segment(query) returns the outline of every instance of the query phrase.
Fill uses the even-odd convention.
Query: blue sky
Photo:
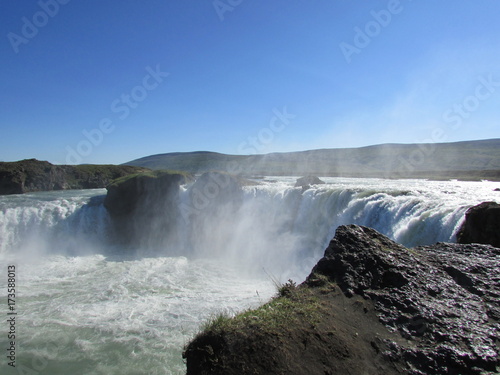
[[[382,143],[414,143],[499,138],[500,96],[500,1],[414,0],[367,1],[343,0],[107,0],[51,0],[29,1],[4,0],[0,4],[0,161],[35,158],[56,163],[121,163],[152,154],[182,151],[206,150],[234,154],[262,153],[323,148],[356,147]]]

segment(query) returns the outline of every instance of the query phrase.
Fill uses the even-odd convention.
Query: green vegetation
[[[108,186],[108,187],[121,185],[122,184],[129,180],[137,178],[151,178],[156,179],[161,178],[167,176],[178,174],[190,179],[191,175],[188,173],[180,171],[168,170],[146,170],[143,172],[130,174],[116,179],[112,180]]]
[[[258,330],[265,333],[276,334],[284,329],[300,324],[307,324],[314,327],[319,321],[321,317],[322,305],[319,299],[310,288],[302,287],[297,287],[293,281],[289,280],[286,284],[282,285],[279,290],[277,295],[267,303],[256,309],[249,309],[240,313],[233,317],[226,313],[220,313],[215,315],[206,322],[202,327],[199,335],[203,335],[207,333],[216,334],[235,332],[244,333],[245,329]]]
[[[106,165],[80,165],[76,166],[66,165],[54,165],[46,161],[39,161],[35,159],[29,159],[16,162],[0,162],[0,195],[5,194],[20,194],[28,192],[57,190],[78,189],[103,188],[111,181],[120,177],[135,173],[142,173],[149,170],[143,167]]]
[[[293,295],[294,292],[296,292],[297,285],[296,284],[293,280],[289,279],[288,282],[278,287],[278,296],[281,297],[287,297]]]
[[[69,186],[77,188],[81,187],[83,181],[89,181],[98,180],[103,181],[104,185],[103,187],[113,180],[131,174],[144,173],[150,170],[148,169],[139,167],[126,169],[124,166],[108,165],[93,165],[89,164],[87,165],[67,166],[63,166],[66,170],[66,180]]]

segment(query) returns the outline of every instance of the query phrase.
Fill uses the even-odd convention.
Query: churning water
[[[337,226],[352,223],[369,226],[408,246],[452,241],[468,207],[484,201],[498,200],[497,183],[480,182],[356,179],[326,178],[327,183],[305,190],[292,188],[295,178],[266,179],[260,186],[245,187],[243,202],[236,211],[197,212],[196,227],[181,233],[175,249],[157,245],[153,248],[124,251],[108,241],[109,217],[103,205],[104,190],[51,192],[0,197],[0,244],[2,312],[0,369],[2,374],[47,374],[51,375],[96,374],[181,374],[186,371],[181,356],[183,347],[210,316],[222,311],[233,313],[264,303],[275,293],[275,281],[285,282],[288,278],[301,282],[322,255]],[[15,316],[16,368],[8,367],[8,358],[7,287],[7,265],[15,265]],[[189,187],[185,186],[180,193],[184,203],[189,199]],[[193,225],[179,216],[180,227]]]

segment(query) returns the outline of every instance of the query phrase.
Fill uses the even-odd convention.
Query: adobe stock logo
[[[444,121],[450,124],[452,129],[456,130],[460,128],[464,120],[469,118],[473,112],[477,111],[480,107],[482,102],[484,102],[492,97],[495,92],[500,88],[500,80],[495,80],[492,74],[489,74],[487,78],[483,76],[479,76],[478,79],[479,84],[475,88],[474,93],[466,97],[459,103],[455,103],[452,108],[443,113],[442,117]]]
[[[45,0],[47,1],[40,0],[37,4],[41,9],[32,15],[31,19],[26,17],[22,17],[21,35],[11,32],[6,35],[15,53],[19,53],[19,49],[20,45],[27,44],[39,33],[39,29],[45,27],[48,23],[50,19],[55,17],[59,13],[60,5],[64,5],[68,4],[70,0]]]
[[[128,93],[124,93],[118,98],[112,101],[110,105],[110,111],[118,115],[118,119],[123,121],[129,116],[132,110],[137,108],[148,96],[148,92],[157,88],[169,74],[161,71],[158,63],[155,70],[149,66],[146,69],[147,74],[144,76],[140,84],[132,88]],[[66,164],[80,164],[83,160],[83,158],[90,155],[94,149],[102,143],[106,134],[112,133],[115,129],[115,125],[110,117],[105,117],[100,120],[98,126],[90,130],[83,129],[82,134],[84,139],[79,142],[76,147],[66,146],[67,155],[66,156]]]
[[[449,132],[456,131],[462,127],[464,121],[470,118],[472,114],[480,109],[481,104],[494,97],[500,88],[500,80],[496,79],[491,73],[487,76],[482,75],[477,77],[478,84],[475,87],[474,91],[459,101],[454,103],[452,107],[442,113],[442,120],[446,123],[447,127],[437,127],[431,130],[431,137],[417,143],[417,148],[408,154],[399,158],[400,161],[406,172],[412,172],[426,164],[428,160],[432,158],[437,148],[436,143],[440,143],[449,141]]]
[[[244,1],[242,0],[214,0],[212,4],[221,22],[224,21],[225,18],[224,14],[228,12],[233,12],[237,6],[238,6]]]
[[[257,154],[265,151],[265,148],[274,141],[276,135],[284,130],[296,116],[287,112],[287,107],[284,107],[282,111],[280,111],[276,108],[272,109],[274,115],[271,119],[268,126],[260,129],[256,137],[249,137],[239,145],[238,150],[239,154]]]

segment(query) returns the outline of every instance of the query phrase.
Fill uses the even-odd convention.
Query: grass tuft
[[[201,327],[201,332],[208,331],[221,331],[225,329],[229,324],[231,317],[229,313],[225,312],[220,312],[215,314],[208,318],[208,320],[203,323]]]
[[[182,175],[187,178],[191,177],[189,173],[170,170],[152,170],[143,172],[139,173],[131,174],[115,179],[107,186],[112,187],[116,187],[126,182],[135,178],[150,178],[157,179],[168,175],[172,175],[177,174]]]
[[[318,298],[307,288],[298,287],[293,281],[290,280],[280,287],[277,295],[267,303],[255,309],[248,309],[232,317],[227,313],[219,313],[210,318],[201,326],[201,330],[198,337],[207,333],[217,335],[223,333],[237,332],[243,335],[246,330],[257,330],[268,333],[274,334],[278,334],[285,328],[298,324],[308,323],[315,326],[320,320],[322,307]]]

